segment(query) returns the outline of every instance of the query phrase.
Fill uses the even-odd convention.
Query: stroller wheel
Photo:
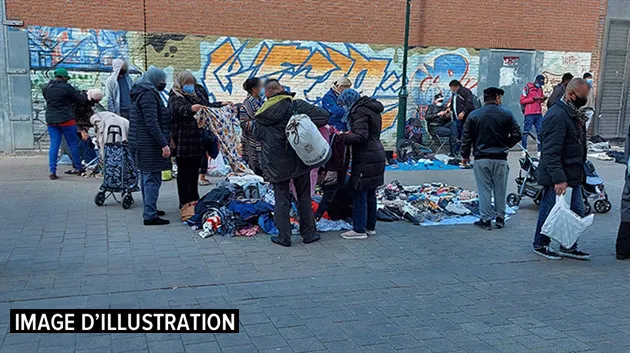
[[[606,213],[610,211],[612,207],[611,203],[609,201],[605,200],[598,200],[594,203],[595,211],[598,213]]]
[[[97,206],[103,206],[106,199],[106,197],[105,192],[101,191],[95,195],[94,201]]]
[[[584,202],[585,210],[584,208],[585,215],[587,215],[591,213],[592,211],[591,206],[589,202],[585,200]]]
[[[521,198],[518,194],[514,193],[510,193],[507,197],[507,205],[510,207],[514,207],[519,205],[521,200]]]
[[[122,201],[122,205],[123,209],[129,209],[134,202],[133,196],[130,194],[125,194],[123,197]]]

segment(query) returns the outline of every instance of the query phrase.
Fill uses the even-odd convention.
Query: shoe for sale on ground
[[[366,234],[369,236],[374,236],[378,233],[374,230],[366,230]]]
[[[279,236],[272,236],[271,239],[272,242],[279,245],[286,247],[290,247],[291,245],[291,241],[290,239],[286,240],[281,240]]]
[[[78,169],[73,169],[75,170],[69,170],[65,172],[64,173],[64,174],[69,175],[78,175],[78,176],[82,175],[85,171],[82,169],[76,170]]]
[[[501,218],[497,217],[496,220],[496,228],[501,229],[505,227],[505,222],[504,218]]]
[[[303,243],[305,244],[309,244],[320,240],[320,235],[316,233],[306,236],[303,236]]]
[[[147,226],[153,226],[166,225],[170,224],[170,221],[165,219],[159,218],[161,217],[157,217],[155,218],[146,220],[148,219],[145,219],[144,221],[144,225]]]
[[[484,221],[480,219],[480,220],[477,221],[473,223],[476,227],[486,230],[492,230],[492,226],[491,221]]]
[[[550,260],[561,260],[562,258],[559,254],[554,251],[551,247],[547,246],[544,247],[536,249],[534,249],[534,253],[535,253],[540,256],[544,257]]]
[[[590,259],[590,254],[582,251],[576,248],[576,249],[569,250],[560,248],[558,252],[559,256],[566,257],[581,260],[586,260]]]
[[[49,177],[50,180],[54,180],[58,179],[58,176],[54,173],[52,174],[50,174]]]
[[[157,213],[158,217],[162,217],[166,215],[166,212],[161,210],[158,210]]]
[[[630,255],[616,254],[616,258],[617,260],[621,260],[621,261],[630,259]]]
[[[353,230],[346,232],[341,234],[341,237],[344,239],[350,240],[357,239],[367,239],[368,237],[366,233],[360,233],[356,232]]]

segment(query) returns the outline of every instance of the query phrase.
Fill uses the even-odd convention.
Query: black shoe
[[[320,235],[316,233],[313,233],[313,234],[306,236],[303,237],[303,243],[305,244],[309,244],[320,240]]]
[[[534,248],[534,253],[535,253],[540,256],[544,257],[550,260],[561,260],[562,258],[559,254],[554,251],[551,247],[547,246],[544,247],[535,249]]]
[[[147,226],[153,226],[166,225],[170,224],[170,221],[165,219],[159,218],[161,217],[155,217],[157,218],[147,220],[146,218],[144,221],[144,225]]]
[[[496,228],[501,229],[505,227],[505,222],[504,218],[501,218],[497,217],[496,220]]]
[[[480,219],[480,220],[473,223],[476,226],[482,229],[487,230],[492,230],[492,226],[491,221],[484,221]]]
[[[616,259],[619,260],[626,260],[630,259],[630,255],[616,254]]]
[[[69,175],[75,175],[80,176],[86,171],[83,169],[76,169],[72,170],[65,171],[64,174]]]
[[[559,256],[566,257],[581,260],[586,260],[590,259],[590,254],[582,251],[578,249],[569,250],[561,248],[558,252]]]
[[[290,247],[291,245],[291,241],[290,239],[286,240],[280,240],[280,237],[278,236],[272,236],[271,239],[272,242],[279,245],[286,247]]]
[[[161,210],[158,210],[157,213],[158,217],[162,217],[166,215],[166,212]]]

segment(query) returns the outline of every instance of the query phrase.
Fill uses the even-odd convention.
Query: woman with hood
[[[112,72],[106,81],[106,94],[108,101],[107,107],[109,111],[129,119],[132,104],[130,95],[130,91],[132,87],[132,81],[128,73],[128,64],[122,59],[115,59],[112,63]]]
[[[203,87],[196,84],[196,79],[190,71],[183,71],[176,75],[172,89],[169,94],[168,106],[173,123],[172,130],[172,136],[175,149],[174,154],[176,158],[178,169],[177,185],[180,209],[188,203],[199,200],[198,187],[198,179],[200,168],[200,161],[207,158],[203,135],[205,131],[199,127],[194,117],[196,113],[209,107],[219,107],[227,103],[210,103],[207,93]]]
[[[161,218],[166,213],[157,209],[157,201],[162,180],[161,171],[171,169],[170,157],[171,153],[169,145],[170,137],[171,119],[159,93],[166,88],[166,73],[160,69],[152,67],[132,86],[131,92],[132,106],[128,139],[131,152],[141,173],[141,182],[144,207],[144,225],[165,225],[171,222]]]
[[[382,121],[381,114],[384,110],[383,104],[367,96],[361,97],[359,93],[352,89],[345,89],[339,97],[340,104],[348,110],[350,130],[344,137],[346,145],[351,146],[352,152],[352,157],[350,179],[350,186],[353,191],[353,229],[340,235],[345,239],[366,239],[368,235],[375,235],[377,205],[376,200],[376,188],[384,184],[384,176],[386,155],[380,140]]]

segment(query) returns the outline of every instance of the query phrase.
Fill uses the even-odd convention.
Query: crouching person
[[[301,161],[287,140],[285,132],[287,124],[294,112],[308,115],[317,127],[321,127],[327,124],[329,114],[325,111],[302,100],[294,100],[293,95],[285,91],[283,87],[278,80],[268,80],[265,85],[265,92],[268,99],[257,112],[255,118],[254,136],[262,144],[262,154],[261,167],[265,180],[273,185],[275,197],[274,219],[280,235],[271,237],[272,242],[287,247],[291,245],[291,227],[289,214],[291,207],[291,195],[289,184],[293,180],[298,200],[298,210],[300,222],[300,232],[306,244],[317,241],[321,238],[316,232],[314,217],[311,204],[310,187],[310,168]]]

